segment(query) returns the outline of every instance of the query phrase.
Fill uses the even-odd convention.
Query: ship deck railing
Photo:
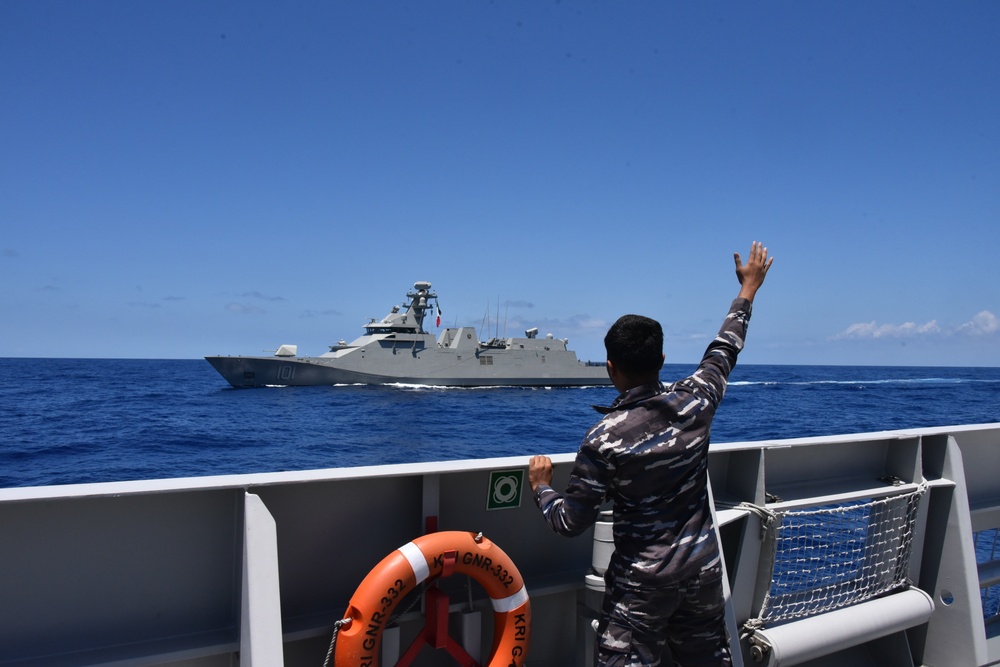
[[[552,534],[523,488],[517,503],[490,510],[488,499],[494,474],[525,478],[526,457],[0,490],[0,665],[162,665],[202,667],[235,663],[293,667],[322,664],[334,626],[361,580],[386,554],[423,533],[431,516],[440,530],[481,531],[509,555],[525,579],[533,610],[532,641],[527,664],[564,667],[592,664],[593,625],[601,595],[586,583],[593,580],[593,532],[569,539]],[[728,586],[727,610],[735,665],[876,666],[979,667],[1000,662],[1000,477],[1000,423],[713,445],[708,459]],[[878,632],[846,631],[834,641],[814,631],[781,634],[780,628],[813,620],[818,628],[850,614],[874,609],[866,599],[816,616],[764,622],[757,639],[770,637],[771,651],[746,631],[746,623],[759,616],[774,573],[766,558],[770,548],[758,511],[788,512],[899,495],[923,488],[905,571],[906,585],[875,599],[886,622]],[[492,637],[492,615],[484,592],[473,586],[470,618],[479,620],[480,653],[486,657]],[[398,641],[405,647],[423,624],[419,603],[397,617]],[[471,607],[462,581],[447,583],[456,624]],[[556,487],[566,483],[575,455],[553,454]],[[451,663],[425,648],[414,667]]]

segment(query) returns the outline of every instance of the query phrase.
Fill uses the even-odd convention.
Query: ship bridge
[[[414,284],[414,288],[407,292],[407,302],[401,306],[393,306],[389,314],[380,321],[373,319],[364,327],[368,334],[381,334],[402,333],[423,334],[427,333],[423,328],[423,323],[429,309],[437,308],[438,318],[441,312],[436,293],[431,290],[431,283],[426,281],[419,281]]]

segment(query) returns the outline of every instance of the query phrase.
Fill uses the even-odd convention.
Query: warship
[[[338,385],[343,384],[406,384],[465,387],[500,386],[590,386],[611,384],[604,362],[582,362],[567,346],[567,339],[558,339],[549,334],[539,339],[537,328],[527,329],[523,337],[494,337],[482,342],[474,327],[447,327],[436,337],[424,329],[425,318],[436,311],[436,323],[440,325],[441,309],[430,282],[418,281],[406,295],[407,303],[393,308],[381,321],[373,319],[364,326],[365,333],[350,343],[342,340],[320,356],[298,356],[297,345],[281,345],[272,356],[206,356],[206,360],[234,387]]]

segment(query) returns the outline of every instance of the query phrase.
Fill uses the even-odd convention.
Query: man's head
[[[628,389],[639,384],[657,380],[664,361],[662,328],[658,322],[650,318],[638,315],[630,314],[621,317],[612,325],[605,337],[605,344],[609,366],[609,374],[619,390]],[[623,388],[620,384],[628,385]]]

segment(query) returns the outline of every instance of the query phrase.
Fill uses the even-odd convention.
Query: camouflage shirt
[[[635,387],[620,395],[609,408],[594,407],[606,415],[587,434],[580,448],[564,495],[545,485],[538,485],[534,498],[550,526],[559,534],[578,535],[594,523],[605,498],[613,501],[615,551],[609,570],[618,586],[667,586],[718,564],[719,556],[707,492],[707,457],[712,419],[725,393],[729,375],[742,348],[752,307],[747,299],[735,299],[717,337],[712,341],[693,375],[667,386],[660,383]]]

